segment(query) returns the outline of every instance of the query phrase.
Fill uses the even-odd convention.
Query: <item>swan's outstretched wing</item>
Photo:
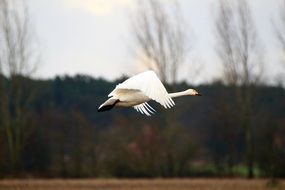
[[[134,109],[139,112],[148,116],[152,116],[150,115],[155,113],[155,110],[146,102],[141,104],[140,104],[136,106],[134,106]]]
[[[159,103],[166,108],[169,108],[175,105],[174,101],[171,98],[163,85],[155,73],[155,72],[151,71],[147,71],[142,73],[141,73],[132,77],[128,79],[122,83],[118,84],[114,90],[109,94],[109,97],[114,95],[118,90],[123,89],[128,89],[139,90],[142,92],[151,99],[154,100]]]

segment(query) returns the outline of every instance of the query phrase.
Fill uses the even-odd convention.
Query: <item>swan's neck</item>
[[[182,92],[169,93],[170,97],[173,98],[180,97],[181,96],[185,96],[190,95],[186,92],[188,91],[180,91]]]

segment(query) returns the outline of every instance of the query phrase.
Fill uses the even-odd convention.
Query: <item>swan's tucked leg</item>
[[[111,98],[109,99],[102,104],[98,109],[98,112],[106,111],[112,109],[115,105],[118,101],[119,103],[119,100],[114,98]]]

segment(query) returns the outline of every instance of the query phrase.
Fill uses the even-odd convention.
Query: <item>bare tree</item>
[[[253,92],[253,88],[256,84],[261,83],[263,63],[260,55],[260,44],[258,44],[257,35],[254,23],[248,3],[244,0],[234,2],[226,0],[220,0],[218,14],[216,18],[217,40],[218,44],[217,53],[223,65],[224,70],[223,79],[225,83],[235,87],[236,91],[236,99],[238,103],[240,112],[240,125],[243,127],[245,135],[246,151],[246,159],[248,171],[248,176],[249,178],[253,177],[254,155],[252,124],[252,118]]]
[[[137,8],[135,13],[131,19],[134,38],[139,50],[140,58],[145,66],[150,69],[156,70],[159,74],[163,82],[175,83],[177,79],[177,74],[186,57],[187,49],[185,26],[183,22],[183,19],[179,5],[175,0],[174,5],[170,11],[160,0],[148,0],[146,1],[137,1]]]
[[[36,44],[32,35],[30,22],[27,7],[24,0],[0,0],[0,72],[1,80],[0,78],[1,87],[0,85],[1,107],[1,126],[5,129],[12,170],[16,170],[20,164],[20,155],[23,147],[24,135],[28,130],[25,128],[27,124],[26,112],[26,108],[29,98],[25,100],[21,99],[23,91],[22,82],[22,77],[29,77],[35,71],[39,58],[38,50],[36,49]]]

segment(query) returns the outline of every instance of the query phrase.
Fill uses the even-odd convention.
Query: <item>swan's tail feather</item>
[[[98,109],[98,113],[99,112],[107,111],[113,108],[118,101],[119,103],[119,100],[114,98],[110,98],[101,105],[100,106]]]

